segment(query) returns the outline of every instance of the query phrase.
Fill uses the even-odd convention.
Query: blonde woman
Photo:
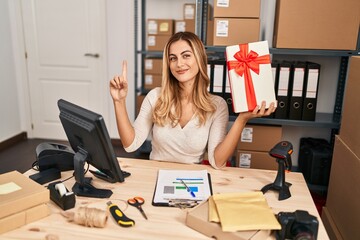
[[[205,49],[197,35],[189,32],[178,32],[170,38],[164,49],[163,56],[162,87],[152,89],[144,99],[139,113],[133,125],[129,120],[126,107],[126,98],[128,90],[127,63],[123,62],[122,74],[114,77],[110,82],[110,92],[113,99],[118,130],[123,146],[127,152],[132,152],[138,149],[151,134],[152,150],[150,154],[150,159],[156,160],[187,163],[200,163],[203,159],[203,155],[207,151],[210,164],[215,168],[222,168],[232,155],[245,125],[249,119],[257,117],[267,116],[276,110],[273,102],[267,110],[264,103],[250,112],[239,114],[228,133],[227,128],[229,118],[227,105],[224,99],[208,92],[209,80],[207,73],[207,57]]]

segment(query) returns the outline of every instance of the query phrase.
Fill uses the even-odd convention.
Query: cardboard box
[[[240,18],[214,18],[214,28],[213,41],[213,45],[218,46],[225,46],[259,41],[260,23],[260,19]]]
[[[148,19],[147,22],[147,33],[150,35],[172,35],[174,30],[174,20],[172,19]]]
[[[206,45],[208,46],[212,46],[214,43],[214,20],[212,19],[213,20],[208,20],[207,25],[207,34]]]
[[[334,0],[319,0],[315,1],[311,0],[296,1],[282,0],[277,1],[277,7],[275,19],[274,34],[274,47],[279,48],[314,49],[354,50],[356,50],[360,19],[359,8],[360,10],[360,1],[356,0],[346,0],[342,1]]]
[[[321,218],[325,228],[328,234],[330,239],[335,240],[343,240],[343,239],[332,217],[330,213],[327,208],[328,207],[323,207],[322,209],[322,213]]]
[[[196,4],[185,3],[184,5],[183,12],[183,19],[188,20],[194,20],[195,22],[196,12]]]
[[[47,204],[41,204],[39,205],[28,209],[8,216],[0,219],[0,234],[10,231],[22,226],[38,220],[50,215],[50,210]]]
[[[188,210],[186,218],[186,225],[191,228],[209,237],[217,239],[236,240],[249,240],[247,239],[258,240],[266,239],[271,235],[271,231],[262,230],[260,231],[250,231],[228,232],[223,232],[220,224],[208,221],[209,217],[209,209],[208,211],[209,205],[207,200],[199,205],[192,209]]]
[[[143,77],[145,77],[145,81],[144,88],[150,90],[156,87],[160,87],[161,86],[162,76],[162,75],[151,74],[147,74]]]
[[[273,170],[277,170],[278,168],[278,163],[277,163],[275,158],[271,157],[268,152],[253,151],[243,150],[237,150],[236,161],[236,166],[238,167],[247,168],[258,169]]]
[[[259,18],[260,16],[260,0],[230,0],[226,1],[220,0],[214,0],[214,17],[225,17],[232,18],[230,17],[239,18]]]
[[[254,42],[246,44],[234,45],[226,47],[226,58],[228,69],[228,73],[231,91],[233,109],[235,113],[252,111],[259,105],[261,105],[262,101],[266,101],[266,108],[269,108],[271,103],[276,103],[273,74],[271,65],[271,61],[269,51],[269,47],[267,41],[263,41],[259,42]],[[251,61],[249,60],[251,56]],[[248,64],[249,62],[253,64]]]
[[[242,132],[241,137],[238,143],[237,150],[247,150],[258,151],[269,152],[275,145],[281,141],[282,135],[282,126],[256,125],[247,124],[244,128]]]
[[[156,74],[161,75],[162,73],[162,59],[152,59],[148,58],[146,59],[144,64],[145,64],[144,68],[145,70],[145,74]]]
[[[342,236],[345,239],[360,239],[360,230],[359,226],[360,220],[360,207],[359,203],[360,193],[360,160],[339,136],[335,136],[335,142],[330,177],[327,197],[326,206]]]
[[[137,95],[136,104],[136,115],[138,115],[140,111],[141,105],[146,95],[142,94],[141,95]]]
[[[152,51],[163,51],[166,44],[171,36],[172,35],[148,35],[147,38],[147,50]]]
[[[49,202],[50,197],[49,190],[43,186],[30,179],[24,175],[16,171],[5,173],[0,175],[0,219],[10,215],[23,211],[40,204]]]
[[[359,94],[360,92],[360,81],[359,83],[360,75],[360,56],[354,56],[350,58],[348,74],[345,91],[342,115],[341,122],[340,134],[339,135],[341,138],[349,147],[355,154],[360,159],[360,116],[357,112],[360,108]]]
[[[195,33],[195,20],[176,20],[175,23],[175,33],[179,32],[183,32],[187,31],[190,32]]]

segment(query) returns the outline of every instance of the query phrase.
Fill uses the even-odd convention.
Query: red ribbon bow
[[[234,54],[234,58],[238,61],[227,61],[228,71],[234,69],[237,74],[242,77],[244,74],[246,97],[249,111],[252,111],[257,105],[255,92],[250,71],[251,70],[257,74],[259,74],[260,69],[259,64],[270,64],[270,54],[259,56],[256,52],[252,50],[248,53],[248,44],[239,44],[240,50]]]

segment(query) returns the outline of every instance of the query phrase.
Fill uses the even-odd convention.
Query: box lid
[[[0,175],[0,218],[19,212],[49,201],[49,190],[43,186],[39,184],[22,174],[17,171],[14,171],[6,173]]]

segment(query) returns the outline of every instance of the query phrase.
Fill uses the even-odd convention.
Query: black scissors
[[[145,213],[142,208],[143,203],[144,205],[145,200],[141,197],[135,197],[127,200],[128,204],[130,204],[132,206],[136,207],[141,213],[146,220],[148,219]]]

